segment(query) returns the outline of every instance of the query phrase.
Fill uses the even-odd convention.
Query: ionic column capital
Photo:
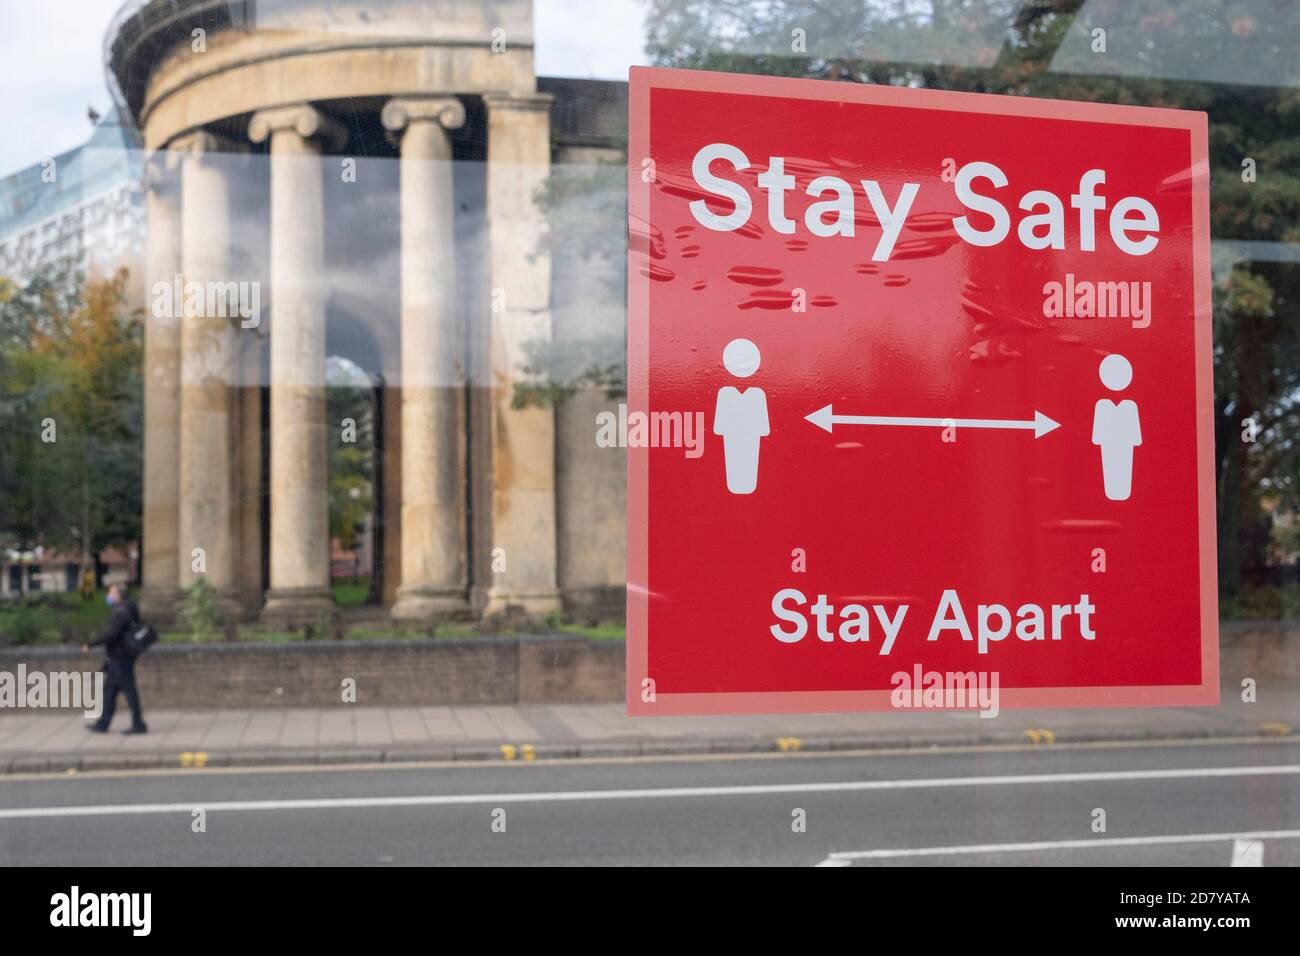
[[[465,121],[464,105],[455,97],[400,97],[391,99],[384,104],[380,116],[381,122],[388,131],[390,140],[397,139],[405,128],[418,122],[434,122],[448,132],[462,127]]]
[[[184,157],[200,159],[212,154],[239,152],[235,143],[227,138],[203,129],[198,129],[178,136],[169,141],[165,149],[159,151],[167,154],[164,160],[164,168],[171,169]]]
[[[292,131],[305,140],[317,139],[326,150],[339,149],[347,139],[347,131],[343,126],[310,104],[303,103],[257,111],[250,120],[248,131],[249,138],[255,143],[261,143],[269,139],[274,132]]]

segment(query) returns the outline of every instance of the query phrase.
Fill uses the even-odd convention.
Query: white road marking
[[[1268,839],[1300,839],[1300,830],[1280,830],[1239,833],[1213,833],[1121,838],[1106,838],[956,846],[832,852],[819,866],[844,866],[855,860],[910,858],[938,856],[1049,851],[1053,850],[1168,845],[1235,841],[1234,845],[1250,843],[1260,847],[1261,862],[1252,865],[1262,865],[1262,841]]]
[[[1261,840],[1235,839],[1233,845],[1233,850],[1230,866],[1235,867],[1263,867],[1264,844]]]
[[[453,806],[512,803],[571,802],[636,799],[704,798],[767,795],[884,791],[991,786],[1016,786],[1070,783],[1222,778],[1289,775],[1300,774],[1300,764],[1238,767],[1202,767],[1152,770],[1011,775],[763,785],[525,792],[241,801],[196,801],[172,803],[10,808],[0,809],[0,820],[43,818],[190,813],[198,805],[210,813],[287,810],[364,809],[390,807]]]

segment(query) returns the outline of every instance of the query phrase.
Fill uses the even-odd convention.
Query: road
[[[1300,742],[1280,739],[1240,743],[1174,743],[952,749],[947,751],[755,755],[434,765],[130,772],[0,778],[0,865],[312,865],[532,864],[1035,865],[1294,865],[1300,862]],[[1098,810],[1105,812],[1105,833],[1091,829]]]

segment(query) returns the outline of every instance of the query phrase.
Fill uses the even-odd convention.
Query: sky
[[[104,36],[121,0],[46,0],[36,3],[0,0],[0,87],[5,93],[0,110],[6,135],[0,137],[0,177],[82,144],[91,133],[87,107],[105,114],[111,105],[103,63]],[[638,0],[535,0],[536,68],[539,75],[626,79],[628,65],[646,63],[643,51],[645,6]]]

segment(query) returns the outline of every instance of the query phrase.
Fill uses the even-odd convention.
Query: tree
[[[626,130],[619,130],[612,138],[619,158],[604,158],[592,164],[556,165],[534,199],[548,222],[538,250],[548,253],[563,268],[580,269],[586,280],[584,302],[597,297],[597,282],[603,295],[624,302],[626,294],[626,275],[620,264],[626,261]],[[585,388],[599,388],[609,400],[625,395],[626,327],[605,334],[529,340],[523,343],[524,359],[519,369],[523,376],[513,384],[512,403],[513,408],[552,407]],[[613,268],[604,267],[609,261],[618,264]]]
[[[0,533],[8,546],[26,550],[38,546],[79,549],[84,566],[104,547],[138,541],[140,533],[142,400],[140,316],[126,307],[127,270],[97,280],[51,268],[20,287],[8,280],[0,288],[0,471]]]

